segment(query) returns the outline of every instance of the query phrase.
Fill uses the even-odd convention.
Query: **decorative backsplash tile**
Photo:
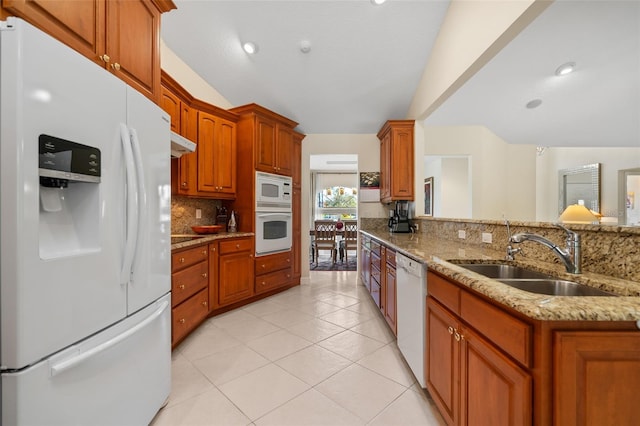
[[[177,196],[173,195],[172,198],[171,215],[172,219],[171,226],[171,234],[194,234],[190,226],[197,225],[211,225],[216,224],[216,209],[222,205],[221,201],[215,200],[200,199]],[[202,218],[196,219],[196,209],[202,209]]]
[[[580,234],[582,241],[582,269],[589,272],[640,282],[640,227],[601,226],[593,225],[567,225],[568,228]],[[486,246],[499,251],[506,251],[508,236],[505,223],[501,221],[429,218],[413,219],[419,226],[419,233],[466,244]],[[550,223],[510,221],[511,233],[530,232],[540,235],[554,242],[561,248],[565,248],[565,232]],[[551,250],[535,242],[528,241],[517,245],[523,249],[517,256],[554,263],[562,263]],[[387,219],[373,218],[360,218],[361,229],[387,230]],[[491,233],[492,243],[482,242],[482,233]],[[457,233],[464,229],[465,239],[460,239]]]

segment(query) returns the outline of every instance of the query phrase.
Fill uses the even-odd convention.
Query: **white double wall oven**
[[[255,240],[256,256],[286,251],[290,250],[292,245],[292,177],[283,176],[261,172],[256,172]]]

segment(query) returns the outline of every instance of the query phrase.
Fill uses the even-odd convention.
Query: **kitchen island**
[[[361,240],[370,239],[388,249],[423,262],[427,265],[425,316],[425,385],[448,424],[563,424],[632,425],[636,419],[634,411],[640,403],[640,395],[635,391],[640,385],[640,332],[636,323],[640,318],[640,283],[593,273],[567,274],[561,264],[521,259],[510,263],[614,293],[609,297],[552,296],[526,292],[463,268],[455,263],[504,263],[505,251],[451,240],[435,238],[426,234],[397,234],[366,228],[361,231]],[[394,282],[395,288],[401,289],[403,282]]]

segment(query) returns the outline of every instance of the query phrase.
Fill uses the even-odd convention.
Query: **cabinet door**
[[[492,345],[471,330],[467,328],[454,335],[460,336],[461,354],[461,424],[496,426],[502,425],[507,426],[532,425],[532,379],[528,373],[500,352]]]
[[[112,58],[107,66],[111,71],[130,85],[153,100],[157,100],[160,90],[159,34],[160,22],[160,12],[150,0],[112,0],[106,2],[106,52]]]
[[[258,116],[256,119],[256,162],[255,166],[256,170],[272,173],[275,173],[276,161],[276,124],[272,121]]]
[[[371,291],[370,274],[371,253],[369,249],[366,244],[367,238],[363,236],[361,244],[361,257],[360,255],[361,262],[360,266],[361,278],[364,284],[368,291]]]
[[[217,122],[218,118],[210,114],[200,111],[198,114],[198,128],[197,167],[198,171],[197,188],[198,192],[213,193],[218,191],[215,169],[217,165],[216,149],[215,147]]]
[[[625,332],[621,331],[560,331],[554,333],[554,404],[554,425],[592,425],[629,426],[638,424],[638,407],[640,407],[640,332],[636,331]]]
[[[391,135],[388,131],[381,140],[380,149],[380,196],[381,200],[386,200],[391,198],[390,188],[391,165],[390,162],[391,158],[390,154],[391,140]]]
[[[196,144],[196,152],[182,155],[178,160],[178,183],[179,181],[178,193],[185,195],[197,195],[197,152],[198,148]],[[198,117],[197,110],[189,106],[181,101],[180,110],[180,134],[193,142],[197,141],[198,135],[198,130],[197,121]]]
[[[459,408],[460,404],[459,374],[460,368],[460,346],[453,336],[454,332],[459,326],[456,318],[429,296],[426,305],[426,334],[425,379],[427,387],[441,414],[449,425],[459,424],[460,414]]]
[[[160,107],[166,112],[170,115],[171,121],[171,131],[178,133],[181,133],[181,102],[179,98],[165,87],[161,87],[161,98]]]
[[[301,275],[301,255],[302,251],[301,242],[301,189],[294,186],[292,192],[293,192],[292,203],[292,227],[293,231],[292,238],[293,275],[292,282],[294,284],[299,284]]]
[[[293,139],[293,147],[292,166],[291,170],[292,182],[294,188],[301,188],[301,158],[302,140],[305,136],[300,134],[295,133]]]
[[[235,198],[236,190],[236,123],[223,119],[219,118],[216,131],[217,135],[217,140],[214,146],[214,158],[216,161],[215,168],[215,179],[218,192]]]
[[[67,1],[23,0],[2,0],[2,7],[8,11],[26,20],[95,62],[103,66],[104,62],[98,56],[105,54],[104,24],[105,0]]]
[[[385,293],[384,312],[384,316],[386,320],[393,332],[393,333],[397,335],[396,317],[396,269],[388,263],[386,265]]]
[[[219,255],[218,270],[218,290],[217,298],[218,306],[225,306],[245,299],[251,297],[254,293],[254,259],[250,252],[241,252],[225,255]]]
[[[293,160],[293,151],[294,147],[293,140],[293,133],[292,129],[278,125],[277,128],[277,142],[276,173],[288,176],[292,176]]]
[[[390,156],[390,194],[393,199],[408,200],[413,200],[414,176],[413,170],[414,158],[413,127],[409,128],[402,128],[392,129],[392,134],[391,143],[388,153]]]

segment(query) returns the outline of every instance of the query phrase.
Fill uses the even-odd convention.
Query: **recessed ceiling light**
[[[300,49],[301,52],[307,54],[305,53],[309,53],[311,49],[311,45],[309,41],[307,40],[302,40],[299,45]]]
[[[575,62],[569,62],[564,64],[563,64],[556,69],[555,74],[555,75],[559,76],[563,76],[570,73],[574,71],[576,65]]]
[[[255,43],[251,42],[244,42],[242,46],[244,51],[249,54],[254,54],[258,51],[258,47]]]
[[[535,99],[530,101],[526,104],[526,108],[531,109],[532,109],[536,108],[542,104],[542,100],[540,99]]]
[[[375,5],[381,5],[387,0],[371,0],[371,3]]]

